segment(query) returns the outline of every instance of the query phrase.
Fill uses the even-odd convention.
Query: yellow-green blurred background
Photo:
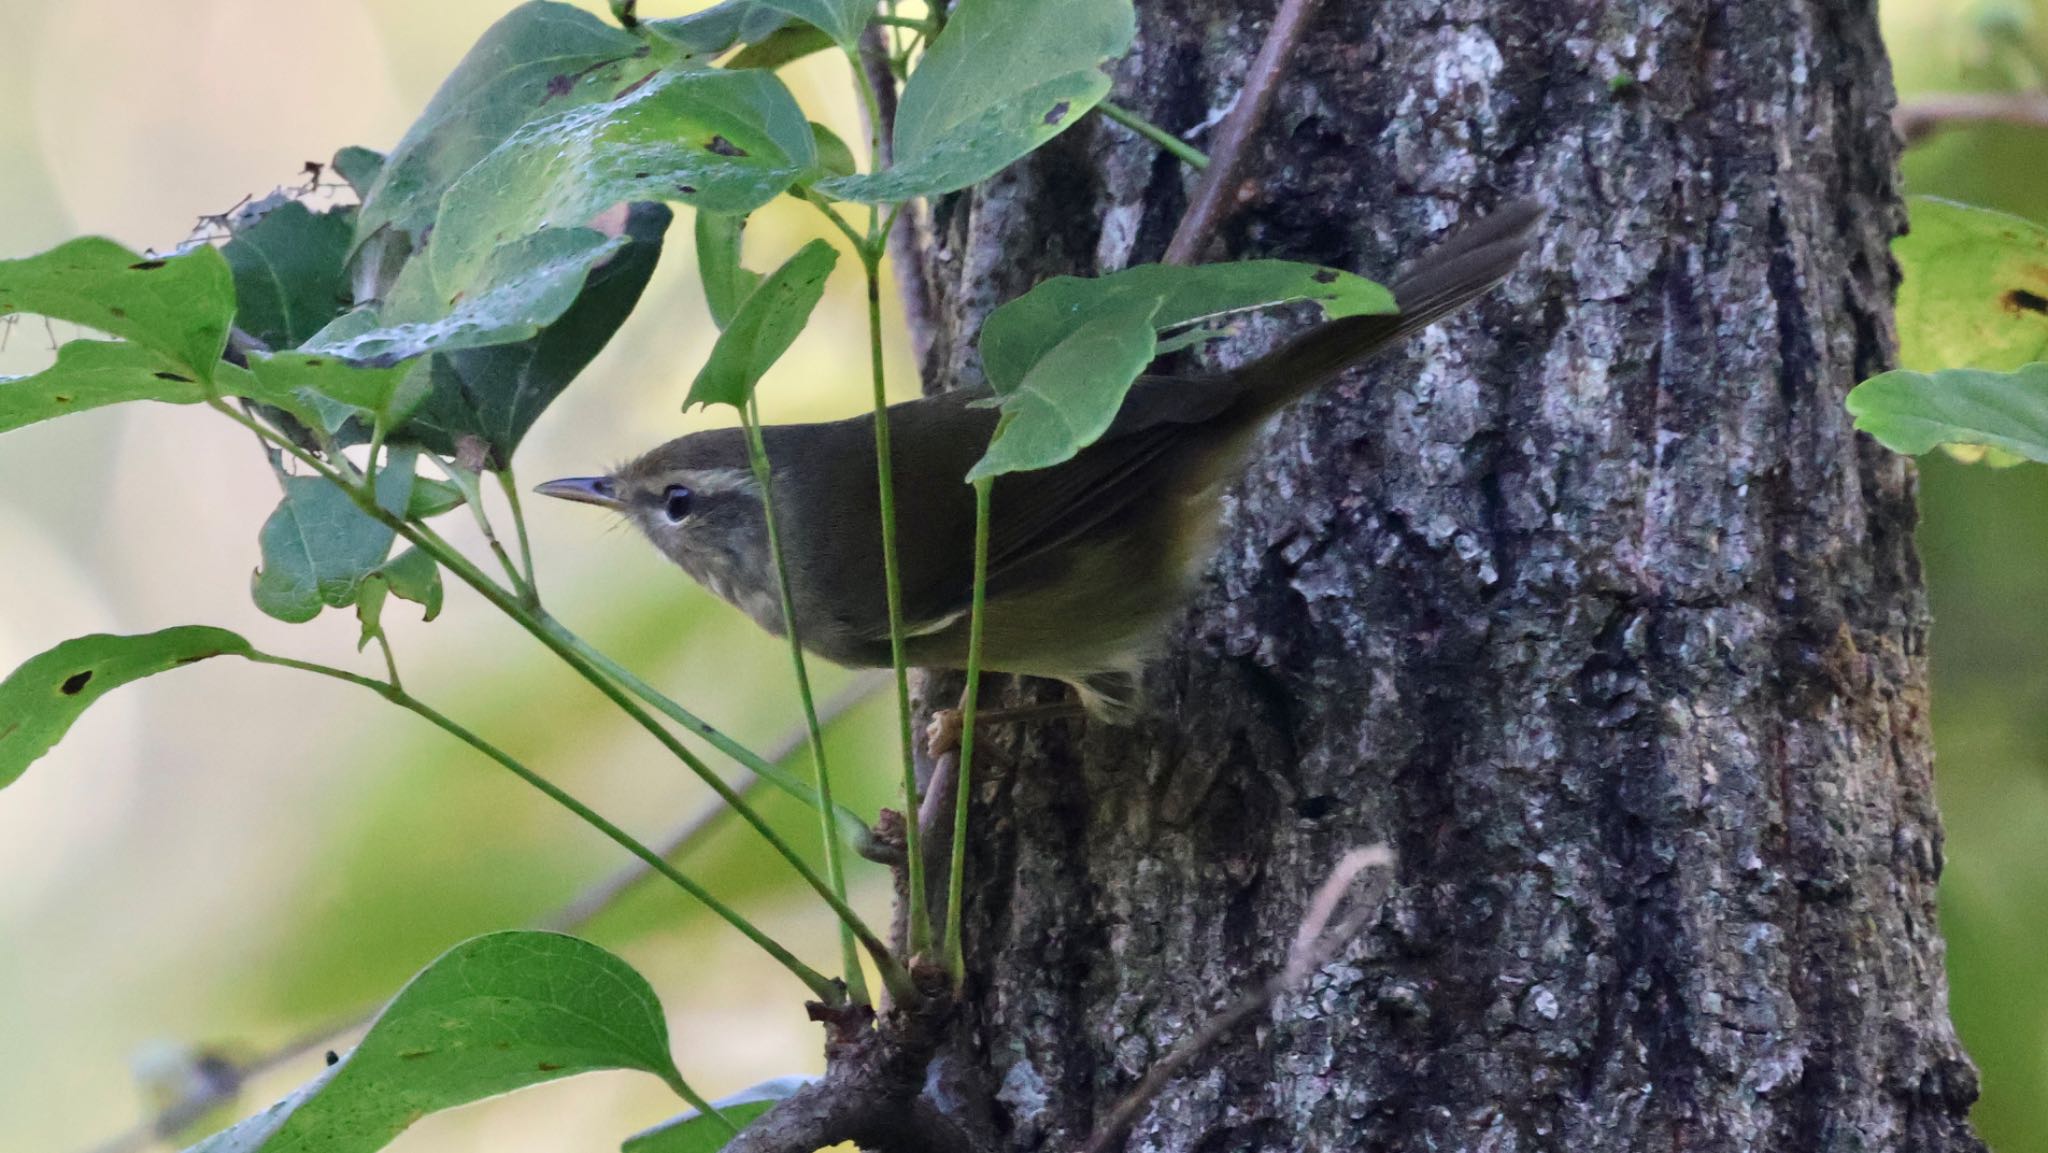
[[[84,1150],[132,1125],[144,1109],[128,1065],[164,1043],[227,1043],[251,1054],[385,995],[444,947],[475,932],[526,923],[620,863],[617,850],[464,749],[356,689],[215,661],[117,693],[0,800],[0,1149]],[[198,216],[295,180],[301,165],[349,143],[388,149],[445,73],[507,0],[328,0],[312,5],[253,0],[0,0],[0,256],[22,256],[86,232],[164,248],[184,238]],[[1934,460],[1924,468],[1922,549],[1935,606],[1936,730],[1949,859],[1944,905],[1957,1025],[1983,1070],[1982,1133],[2003,1153],[2048,1148],[2048,467],[1993,471]],[[202,622],[234,627],[268,649],[358,665],[350,617],[284,627],[257,614],[245,591],[276,485],[247,435],[198,410],[132,405],[25,430],[0,441],[0,670],[71,635]],[[444,619],[422,627],[408,604],[389,611],[408,685],[651,838],[703,803],[701,789],[488,607],[453,585]],[[530,510],[544,593],[562,617],[731,731],[765,743],[795,717],[783,650],[663,567],[653,552],[588,509],[544,502]],[[816,1030],[802,1019],[800,986],[676,896],[650,888],[589,930],[645,971],[665,998],[685,1073],[712,1095],[818,1065]],[[524,480],[585,472],[694,426],[677,405],[709,341],[683,216],[639,312],[580,384],[543,419],[520,453]],[[2048,83],[2048,4],[1886,0],[1883,11],[1903,94]],[[396,1149],[598,1149],[678,1108],[652,1077],[590,1076],[422,1122]],[[2048,220],[2048,133],[1976,128],[1940,136],[1907,158],[1907,186]],[[846,275],[764,393],[770,419],[843,414],[861,406],[862,313]],[[763,855],[726,829],[690,863],[820,967],[835,965],[831,928]],[[890,710],[870,703],[834,729],[833,746],[854,805],[872,813],[891,780]],[[806,106],[851,141],[859,135],[840,62],[823,58],[789,74]],[[759,267],[817,231],[787,206],[766,211],[748,243]],[[0,374],[31,372],[50,360],[51,333],[33,319],[8,333]],[[250,1089],[251,1110],[318,1069],[313,1056]],[[881,877],[860,866],[860,904],[882,918]],[[791,805],[769,804],[798,836],[813,828]],[[894,377],[910,388],[901,347]]]

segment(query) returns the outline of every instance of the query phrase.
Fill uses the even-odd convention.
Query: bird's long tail
[[[1391,286],[1399,313],[1342,318],[1317,327],[1256,362],[1237,370],[1240,378],[1253,383],[1245,397],[1264,411],[1275,411],[1383,349],[1415,333],[1470,302],[1510,274],[1528,250],[1548,210],[1534,200],[1517,200],[1459,229],[1412,264]]]

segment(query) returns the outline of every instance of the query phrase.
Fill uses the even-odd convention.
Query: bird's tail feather
[[[1420,258],[1391,285],[1399,313],[1342,318],[1317,327],[1239,371],[1241,378],[1259,383],[1246,394],[1262,409],[1275,411],[1375,353],[1423,329],[1481,295],[1512,272],[1528,250],[1548,210],[1534,200],[1517,200],[1458,230]]]

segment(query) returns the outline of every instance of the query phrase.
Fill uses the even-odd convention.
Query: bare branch
[[[1296,54],[1305,31],[1317,8],[1317,0],[1283,0],[1233,107],[1221,123],[1209,153],[1211,162],[1167,249],[1162,263],[1184,265],[1197,262],[1227,219],[1235,212],[1241,201],[1239,182],[1247,151],[1264,120],[1288,66]]]
[[[1276,998],[1298,987],[1358,934],[1378,912],[1377,901],[1361,902],[1358,910],[1332,928],[1327,928],[1357,878],[1368,869],[1391,869],[1395,860],[1392,851],[1382,844],[1351,850],[1341,860],[1310,901],[1282,972],[1233,1003],[1180,1043],[1146,1073],[1137,1086],[1120,1101],[1082,1147],[1082,1153],[1113,1153],[1154,1100],[1187,1066],[1253,1016],[1267,1009]]]
[[[2048,93],[1970,93],[1933,93],[1898,105],[1893,114],[1894,125],[1907,146],[1915,144],[1943,130],[1989,123],[2048,129]]]

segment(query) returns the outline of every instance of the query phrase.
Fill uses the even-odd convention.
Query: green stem
[[[245,655],[253,662],[304,671],[362,687],[419,716],[500,765],[645,862],[767,952],[823,1000],[835,1002],[840,992],[831,980],[802,963],[788,951],[661,856],[543,776],[531,770],[488,741],[396,686],[333,667],[255,651]]]
[[[1210,162],[1206,154],[1177,137],[1120,105],[1105,100],[1098,103],[1097,108],[1104,116],[1150,140],[1185,163],[1199,170],[1207,169]]]
[[[760,492],[772,559],[776,569],[781,609],[795,678],[805,718],[813,766],[827,875],[835,894],[844,900],[845,884],[840,840],[835,827],[830,777],[822,732],[801,641],[786,557],[782,547],[773,494],[771,467],[762,435],[756,398],[750,394],[740,413],[748,447],[751,467]],[[849,927],[841,925],[843,963],[850,996],[856,1004],[866,1004],[869,1000],[856,942]]]
[[[965,971],[962,932],[962,903],[979,685],[990,530],[992,476],[975,480],[976,520],[972,602],[966,679],[961,712],[961,741],[956,780],[956,801],[949,865],[944,950],[947,967],[956,992],[964,987]],[[1003,415],[995,435],[1000,436],[1010,414]]]
[[[867,237],[860,250],[864,274],[868,316],[876,464],[892,666],[897,691],[903,790],[909,951],[913,957],[929,951],[933,940],[919,823],[921,797],[916,776],[900,566],[880,300],[880,265],[886,254],[886,233],[881,230],[882,206],[870,205]],[[880,159],[882,126],[876,92],[856,52],[848,55],[867,116],[870,134],[870,168]]]
[[[525,593],[530,607],[539,607],[539,600],[536,570],[528,531],[522,508],[519,486],[509,462],[496,474],[512,515],[522,568],[524,572]]]
[[[781,768],[695,716],[658,689],[598,649],[543,611],[537,615],[546,629],[556,638],[646,703],[706,741],[763,780],[815,810],[820,807],[817,794]],[[863,850],[872,844],[872,832],[856,813],[842,805],[832,807],[842,835],[849,844]]]
[[[919,998],[905,968],[849,905],[840,899],[780,835],[776,833],[744,799],[623,690],[550,629],[542,616],[494,581],[426,525],[414,523],[379,506],[370,491],[345,481],[328,463],[222,404],[216,410],[273,442],[342,489],[361,510],[429,554],[542,643],[657,740],[757,831],[798,873],[869,950],[898,1004],[915,1004]]]

